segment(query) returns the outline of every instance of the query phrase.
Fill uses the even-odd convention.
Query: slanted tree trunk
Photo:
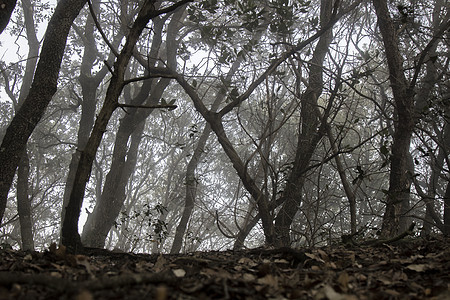
[[[245,240],[250,232],[253,228],[258,223],[259,219],[259,214],[255,215],[257,216],[252,217],[252,213],[254,213],[255,208],[249,208],[244,219],[244,221],[238,232],[235,237],[235,241],[233,245],[233,250],[239,250],[243,248]]]
[[[444,166],[444,161],[450,150],[450,135],[448,123],[445,123],[442,132],[442,138],[439,138],[440,142],[438,146],[438,154],[431,163],[431,175],[429,179],[426,196],[424,199],[426,206],[425,219],[423,225],[423,234],[429,234],[434,224],[443,222],[434,220],[439,217],[435,210],[435,200],[440,177]],[[426,63],[426,73],[422,80],[419,88],[415,97],[414,117],[415,124],[419,123],[422,117],[428,113],[428,109],[430,102],[430,97],[438,80],[438,72],[435,60],[428,59]],[[434,6],[432,27],[434,35],[439,36],[440,27],[443,17],[441,11],[445,4],[445,0],[436,0]],[[428,53],[428,57],[433,57],[438,55],[436,51],[438,44],[434,42]],[[415,174],[412,155],[410,155],[411,174]]]
[[[301,119],[299,125],[299,134],[295,158],[292,170],[287,182],[282,196],[284,199],[283,204],[275,219],[275,227],[277,237],[283,246],[290,246],[290,227],[298,210],[302,200],[302,192],[305,180],[305,173],[317,145],[324,133],[320,125],[320,121],[317,112],[317,101],[322,92],[323,86],[323,62],[329,46],[332,40],[332,30],[330,29],[320,37],[315,49],[311,61],[309,76],[308,87],[305,93],[301,98]],[[321,13],[320,22],[322,27],[329,23],[331,16],[333,6],[331,1],[321,0]]]
[[[344,191],[349,203],[350,213],[350,224],[351,234],[355,234],[357,231],[356,204],[356,194],[354,189],[352,189],[350,182],[349,182],[345,173],[345,169],[340,156],[339,155],[337,146],[331,130],[331,127],[327,124],[326,126],[327,136],[329,140],[333,154],[335,157],[336,168],[340,177]]]
[[[198,181],[195,175],[195,171],[197,167],[204,150],[207,141],[210,135],[211,131],[210,125],[206,124],[204,129],[200,137],[196,147],[192,156],[187,166],[185,178],[186,190],[183,212],[182,213],[181,218],[175,232],[175,237],[171,249],[170,254],[176,254],[180,252],[183,243],[183,239],[187,228],[187,225],[191,216],[194,207],[196,196]]]
[[[443,233],[448,236],[450,236],[450,179],[447,182],[446,190],[444,195],[443,204],[444,218],[443,216],[444,224],[444,228]],[[444,127],[444,131],[443,135],[444,135],[442,142],[443,147],[439,150],[445,155],[449,156],[450,152],[450,122],[447,121]],[[448,120],[450,120],[450,103],[448,103],[445,112],[446,120]],[[450,158],[445,159],[448,169],[450,166]],[[450,91],[448,82],[447,84],[446,90],[448,95]]]
[[[170,253],[175,254],[180,252],[183,242],[183,238],[185,234],[188,222],[191,216],[194,207],[198,182],[195,176],[195,171],[199,163],[209,136],[212,131],[211,126],[207,123],[204,128],[193,154],[187,166],[185,178],[186,188],[185,201],[182,216],[176,230],[174,239]],[[226,89],[219,91],[211,107],[211,111],[216,111],[225,98],[226,94]],[[225,79],[225,82],[231,81],[232,77],[238,69],[243,58],[239,56],[230,69]]]
[[[76,32],[84,36],[85,48],[80,69],[80,74],[78,80],[81,86],[82,91],[81,108],[81,115],[77,137],[77,148],[72,155],[67,176],[63,199],[63,205],[61,213],[61,224],[64,223],[65,210],[70,197],[76,170],[80,157],[80,152],[86,145],[89,135],[94,123],[97,99],[97,89],[108,71],[106,65],[98,72],[93,76],[92,71],[96,58],[97,50],[94,35],[95,24],[91,15],[88,15],[84,29],[84,32]],[[124,34],[119,33],[112,44],[117,47]],[[95,10],[99,6],[100,0],[95,0],[92,4]],[[114,56],[111,52],[108,59],[108,63],[112,64]]]
[[[143,3],[139,12],[130,30],[124,45],[114,64],[113,73],[106,94],[103,106],[99,113],[86,146],[81,154],[77,170],[75,176],[74,183],[66,210],[62,231],[62,243],[74,251],[82,248],[81,238],[78,232],[78,222],[86,185],[89,179],[93,162],[107,125],[113,113],[118,106],[118,100],[124,86],[126,69],[133,52],[136,43],[149,20],[165,12],[169,12],[174,9],[191,1],[183,0],[178,2],[171,7],[162,11],[157,11],[154,6],[155,0],[148,0]]]
[[[6,206],[8,193],[12,183],[17,167],[26,147],[28,139],[39,121],[42,117],[49,103],[57,88],[57,81],[68,34],[71,26],[74,20],[86,2],[86,0],[61,0],[58,4],[49,22],[45,36],[39,61],[34,75],[34,79],[27,97],[22,105],[15,115],[7,129],[0,148],[0,164],[2,167],[0,170],[0,223],[2,220]]]
[[[167,73],[167,76],[173,76],[192,100],[196,109],[210,125],[223,149],[226,154],[232,163],[245,188],[255,200],[259,211],[258,215],[261,219],[266,241],[270,245],[279,245],[275,232],[271,210],[275,204],[271,205],[268,198],[259,188],[255,183],[254,180],[247,171],[247,167],[241,159],[227,136],[223,126],[222,119],[224,116],[249,97],[252,92],[271,74],[276,70],[279,65],[292,55],[305,47],[329,30],[341,16],[355,8],[361,1],[356,1],[342,12],[337,13],[339,2],[338,0],[333,10],[332,16],[327,24],[310,37],[304,40],[285,52],[277,59],[273,60],[266,70],[256,79],[250,85],[244,93],[234,99],[224,107],[217,113],[209,111],[204,105],[195,89],[189,84],[183,76],[167,69],[159,70],[154,70]]]
[[[1,34],[8,24],[13,11],[16,5],[17,0],[0,0],[0,34]]]

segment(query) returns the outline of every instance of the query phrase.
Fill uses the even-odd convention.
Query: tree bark
[[[17,176],[17,207],[19,216],[19,220],[21,232],[22,246],[22,250],[34,250],[33,227],[31,205],[31,200],[28,193],[29,163],[29,158],[26,148],[18,166]],[[22,0],[23,11],[24,15],[27,38],[29,49],[28,56],[20,92],[18,103],[20,107],[27,96],[31,85],[36,66],[40,45],[36,35],[34,19],[34,10],[30,0]]]
[[[393,94],[397,119],[394,123],[394,131],[391,160],[391,165],[389,181],[389,188],[387,196],[386,207],[381,232],[382,237],[389,238],[395,236],[401,231],[400,222],[402,207],[409,202],[410,189],[411,183],[411,176],[408,165],[408,158],[411,138],[414,126],[413,111],[413,90],[410,89],[403,70],[403,61],[398,46],[398,40],[394,26],[389,13],[386,0],[373,0],[378,20],[378,24],[383,40],[389,72],[389,78]]]
[[[320,121],[317,112],[317,101],[322,92],[323,86],[323,62],[329,46],[332,40],[332,29],[329,29],[321,36],[315,49],[311,61],[309,76],[309,84],[304,96],[301,99],[301,119],[299,125],[299,134],[295,158],[292,170],[287,182],[282,196],[284,199],[283,204],[275,219],[275,227],[277,236],[283,246],[290,246],[290,227],[299,208],[302,200],[302,191],[305,180],[305,173],[317,145],[324,133],[320,125]],[[321,0],[321,14],[320,21],[322,27],[329,23],[333,7],[331,1]]]
[[[25,149],[28,139],[39,121],[42,117],[52,97],[56,91],[59,72],[68,34],[71,26],[74,20],[86,2],[86,0],[61,0],[58,4],[52,17],[49,22],[45,36],[40,58],[35,73],[34,79],[27,97],[8,127],[0,147],[0,164],[2,167],[0,171],[0,223],[3,217],[6,206],[8,193],[12,183],[17,167]]]
[[[31,201],[28,194],[28,187],[29,165],[29,161],[27,152],[25,151],[23,156],[19,163],[18,173],[17,188],[17,200],[18,198],[17,207],[19,217],[22,245],[21,250],[34,250],[34,245],[33,234],[32,230],[33,226],[31,211]]]
[[[8,24],[13,11],[16,5],[17,0],[0,0],[0,34],[1,34]]]

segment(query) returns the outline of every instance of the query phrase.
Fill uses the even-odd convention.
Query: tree
[[[111,51],[107,60],[101,70],[94,74],[93,71],[98,54],[94,33],[95,25],[94,18],[89,13],[83,30],[74,25],[75,31],[84,41],[84,51],[78,80],[82,90],[81,95],[82,99],[77,101],[81,103],[81,114],[78,131],[77,140],[77,145],[78,149],[83,149],[86,145],[91,130],[94,123],[97,99],[97,90],[100,84],[108,72],[108,65],[112,63],[114,58],[113,50]],[[61,224],[64,223],[65,208],[69,200],[70,194],[72,189],[73,181],[80,157],[80,151],[75,151],[72,156],[69,166],[64,193],[63,204],[63,208],[61,214]],[[120,29],[115,36],[112,43],[113,47],[117,47],[124,35],[124,29]],[[92,6],[95,10],[99,5],[99,1],[93,1]]]
[[[277,235],[283,246],[290,246],[290,228],[301,202],[306,170],[308,167],[317,145],[325,133],[323,124],[326,120],[321,120],[317,112],[318,100],[322,92],[323,86],[323,63],[333,37],[332,33],[332,29],[328,29],[320,37],[313,54],[310,64],[309,76],[307,89],[301,97],[299,89],[296,94],[301,100],[301,119],[298,126],[299,130],[297,147],[292,169],[282,196],[282,200],[283,204],[275,219],[275,227]],[[320,25],[322,29],[331,21],[333,8],[330,1],[321,1]],[[324,115],[326,119],[329,112],[325,111]]]
[[[135,168],[137,152],[144,128],[145,121],[152,111],[151,107],[159,103],[163,93],[171,80],[163,78],[158,81],[155,79],[151,78],[144,81],[139,91],[131,101],[127,110],[127,115],[122,119],[117,133],[112,160],[112,164],[104,185],[102,196],[97,202],[93,211],[89,216],[82,234],[82,242],[88,246],[94,247],[103,247],[105,242],[106,237],[118,216],[126,197],[125,188]],[[184,14],[184,8],[175,11],[167,28],[166,49],[165,49],[168,60],[167,64],[176,67],[176,54],[178,47],[176,40],[179,29],[182,23],[182,18]],[[154,18],[155,28],[151,50],[149,57],[156,58],[161,50],[162,34],[163,26],[168,16],[162,18]],[[157,63],[157,59],[151,59],[151,61],[145,63],[141,61],[144,66]],[[131,138],[130,147],[127,147],[127,141]],[[149,107],[148,109],[137,108],[138,106]]]
[[[67,37],[73,21],[86,2],[85,0],[69,1],[71,0],[62,0],[58,4],[47,28],[41,52],[29,93],[8,127],[0,147],[0,165],[2,165],[0,172],[0,221],[2,220],[6,206],[8,193],[15,173],[21,157],[23,156],[28,138],[31,134],[44,113],[46,108],[57,89],[57,82],[60,66],[63,56]]]
[[[87,143],[81,154],[78,166],[73,183],[73,187],[71,193],[66,209],[64,220],[62,227],[62,243],[74,251],[83,248],[78,230],[78,222],[82,203],[87,182],[89,178],[92,165],[95,155],[112,114],[119,105],[118,100],[123,88],[126,83],[125,78],[126,68],[132,55],[136,43],[149,20],[162,14],[170,12],[180,6],[190,2],[189,0],[180,1],[168,8],[159,10],[154,9],[155,0],[148,0],[143,3],[137,16],[127,36],[125,44],[120,52],[117,56],[112,75],[103,106],[97,118]]]
[[[227,0],[171,1],[100,1],[96,0],[73,21],[69,32],[59,73],[57,90],[22,152],[16,179],[11,179],[9,199],[18,197],[18,202],[8,201],[0,231],[0,239],[17,247],[34,235],[35,248],[39,249],[59,238],[74,251],[82,246],[116,248],[126,251],[171,252],[250,247],[262,245],[315,246],[333,242],[349,232],[351,237],[373,238],[381,225],[384,237],[395,235],[413,220],[423,226],[423,234],[449,230],[449,166],[448,45],[445,39],[450,14],[444,0],[397,3],[379,0],[355,10],[360,1],[292,1],[278,0],[246,1]],[[9,99],[0,101],[0,136],[30,89],[36,61],[20,46],[26,37],[23,10],[18,10],[4,33],[16,36],[16,60],[2,62],[0,82]],[[35,11],[36,24],[51,14],[45,5]],[[82,235],[78,236],[78,225],[86,218]]]
[[[386,209],[383,219],[383,224],[381,232],[382,236],[391,237],[395,235],[400,231],[405,230],[405,226],[400,228],[400,218],[404,208],[409,204],[409,197],[413,174],[410,173],[409,162],[409,150],[415,122],[414,115],[414,90],[416,86],[416,82],[424,59],[431,47],[449,26],[448,21],[441,27],[440,34],[434,37],[420,55],[422,59],[418,63],[413,77],[409,83],[407,80],[403,68],[403,58],[400,53],[397,32],[394,26],[394,22],[390,16],[386,0],[373,0],[378,20],[378,24],[383,40],[386,57],[389,70],[389,78],[395,103],[395,110],[397,117],[394,123],[395,130],[393,138],[389,187],[387,196]]]

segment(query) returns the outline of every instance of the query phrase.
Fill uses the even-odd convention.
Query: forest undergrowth
[[[121,253],[97,249],[86,250],[84,254],[72,255],[63,248],[53,244],[44,252],[28,252],[5,249],[0,250],[0,299],[77,299],[81,300],[102,299],[312,299],[450,299],[450,239],[438,236],[427,238],[408,238],[388,244],[381,244],[374,246],[359,246],[343,244],[307,249],[277,248],[260,248],[235,251],[222,251],[200,252],[173,255],[167,254],[151,254]]]

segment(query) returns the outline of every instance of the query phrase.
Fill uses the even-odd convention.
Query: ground
[[[176,255],[153,255],[111,252],[104,250],[91,250],[82,255],[67,254],[63,247],[52,246],[45,252],[25,252],[8,249],[0,250],[0,299],[75,299],[79,300],[102,299],[320,299],[342,300],[357,299],[450,299],[450,239],[441,237],[425,239],[402,240],[392,244],[381,244],[374,246],[339,245],[310,249],[293,249],[287,248],[275,249],[261,248],[238,251],[200,252]]]

